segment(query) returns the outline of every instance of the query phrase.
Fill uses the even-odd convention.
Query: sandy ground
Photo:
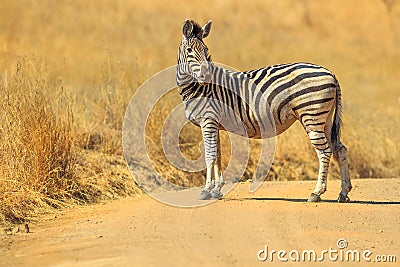
[[[265,182],[256,192],[251,194],[247,191],[249,184],[245,183],[239,184],[223,199],[207,206],[195,208],[177,208],[160,203],[145,195],[140,197],[115,201],[106,204],[81,207],[62,212],[29,225],[31,233],[19,233],[12,235],[0,234],[0,266],[269,266],[273,265],[292,266],[326,266],[356,266],[356,263],[346,262],[346,255],[349,250],[360,252],[360,265],[366,264],[362,256],[366,249],[372,251],[365,256],[372,261],[368,266],[398,266],[400,259],[400,194],[399,190],[400,179],[354,179],[353,184],[354,188],[350,195],[352,203],[340,204],[334,202],[339,191],[340,182],[336,180],[329,181],[329,190],[320,203],[306,203],[306,199],[314,186],[315,181],[289,182]],[[307,252],[302,262],[303,250],[314,250],[318,261],[323,254],[325,260],[318,262],[309,262]],[[389,261],[389,255],[395,255],[398,263],[376,262],[378,256]],[[284,250],[287,254],[281,254],[282,261],[287,258],[288,262],[282,262],[275,253],[270,256],[272,250]],[[347,247],[340,249],[337,243],[338,239],[346,239]],[[257,259],[265,257],[263,250],[267,245],[268,257],[264,262]],[[298,251],[300,262],[294,262],[290,257],[295,258]],[[348,254],[351,262],[353,256]]]

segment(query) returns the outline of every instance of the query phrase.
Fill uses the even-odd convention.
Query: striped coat
[[[220,165],[219,130],[224,130],[252,138],[266,138],[275,136],[285,131],[297,120],[301,123],[308,135],[317,153],[320,165],[317,184],[308,201],[320,201],[320,195],[326,191],[326,183],[330,158],[333,152],[335,158],[339,161],[342,179],[342,190],[339,195],[338,201],[348,201],[347,193],[352,189],[348,172],[347,149],[340,141],[341,109],[341,89],[335,76],[326,68],[311,63],[296,63],[276,65],[243,72],[238,72],[227,70],[212,63],[207,47],[203,41],[210,31],[211,21],[202,28],[193,21],[186,20],[183,27],[183,38],[178,52],[177,83],[179,87],[179,91],[185,104],[186,115],[189,120],[201,127],[204,141],[207,170],[206,184],[200,198],[205,199],[213,197],[218,198],[222,197],[220,190],[223,185],[223,180]]]

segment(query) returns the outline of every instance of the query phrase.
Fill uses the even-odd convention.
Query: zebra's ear
[[[183,25],[182,30],[184,37],[189,38],[189,37],[192,33],[193,29],[193,25],[189,19],[186,19]]]
[[[210,19],[202,28],[202,38],[206,38],[209,34],[211,29],[212,22]]]

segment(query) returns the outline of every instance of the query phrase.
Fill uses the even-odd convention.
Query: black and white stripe
[[[205,152],[207,167],[207,180],[206,185],[200,198],[221,197],[220,190],[223,184],[220,168],[219,130],[225,130],[252,138],[266,138],[280,134],[290,127],[296,120],[300,121],[317,153],[320,165],[317,185],[309,200],[316,201],[320,200],[320,195],[326,191],[326,184],[330,158],[332,154],[338,159],[342,178],[342,190],[339,197],[339,202],[348,200],[347,194],[351,188],[347,158],[347,150],[340,140],[341,108],[341,92],[339,84],[335,76],[327,68],[309,63],[293,63],[276,65],[243,72],[235,72],[219,67],[212,63],[207,47],[203,42],[203,38],[208,35],[211,27],[211,20],[202,28],[195,22],[186,20],[183,27],[183,38],[178,52],[177,83],[186,108],[186,117],[201,128],[205,145]]]

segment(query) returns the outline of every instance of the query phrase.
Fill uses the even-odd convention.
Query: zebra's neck
[[[225,69],[213,64],[211,65],[212,79],[211,83],[206,84],[198,82],[195,78],[188,74],[183,74],[178,71],[177,74],[177,84],[179,88],[179,93],[182,97],[184,101],[188,100],[192,98],[201,97],[205,97],[210,94],[212,94],[212,91],[222,87],[225,88],[231,88],[235,79],[239,80],[246,76],[246,74],[242,72],[233,71]]]

